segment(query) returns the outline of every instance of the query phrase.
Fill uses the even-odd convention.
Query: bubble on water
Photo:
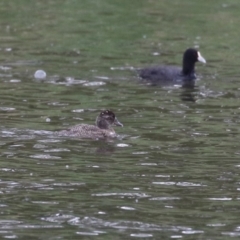
[[[38,79],[45,79],[47,75],[45,71],[41,70],[37,70],[34,75],[35,78]]]

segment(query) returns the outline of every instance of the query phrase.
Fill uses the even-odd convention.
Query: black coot
[[[195,64],[197,61],[201,62],[206,63],[206,60],[201,56],[200,52],[195,49],[191,48],[189,48],[184,52],[183,57],[182,70],[180,67],[172,66],[165,66],[165,65],[146,68],[140,70],[139,72],[139,76],[143,79],[149,80],[153,84],[162,84],[166,85],[171,84],[191,84],[195,85],[194,84],[196,78],[195,71]]]

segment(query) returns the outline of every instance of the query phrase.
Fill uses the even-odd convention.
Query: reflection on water
[[[239,236],[239,158],[239,70],[238,44],[239,34],[239,1],[142,1],[117,1],[113,0],[87,1],[62,0],[47,2],[1,1],[0,6],[1,95],[0,108],[0,144],[1,148],[0,177],[1,210],[0,231],[1,238],[36,239],[85,239],[92,238],[113,239],[137,238],[150,239],[226,239]],[[200,79],[195,86],[151,86],[138,79],[136,69],[154,64],[178,65],[184,48],[199,47],[208,61],[208,65],[197,68]],[[118,130],[119,137],[110,141],[99,141],[55,136],[54,132],[81,123],[93,123],[100,109],[112,109],[124,123],[124,127]],[[35,78],[33,74],[42,69],[47,75],[43,78]]]
[[[196,100],[196,98],[194,94],[197,90],[198,91],[197,87],[193,86],[183,86],[183,90],[180,96],[183,102],[184,101],[195,102]]]

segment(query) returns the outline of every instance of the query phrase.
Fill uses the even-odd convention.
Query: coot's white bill
[[[198,52],[198,61],[204,63],[206,63],[206,61],[201,55],[199,51]]]

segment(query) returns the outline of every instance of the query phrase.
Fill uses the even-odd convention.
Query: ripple
[[[50,105],[55,106],[67,106],[70,104],[58,102],[51,102],[47,104],[49,105],[52,106]]]
[[[86,80],[80,80],[70,77],[66,77],[65,79],[68,84],[81,84],[86,83]]]
[[[219,227],[226,226],[226,224],[218,223],[214,223],[216,224],[207,224],[207,226],[214,227]]]
[[[156,224],[149,223],[145,223],[140,221],[126,221],[122,220],[118,221],[106,221],[102,219],[98,218],[85,216],[86,217],[79,218],[81,217],[73,217],[67,221],[69,223],[68,224],[72,225],[77,226],[86,230],[87,228],[91,229],[92,228],[97,228],[101,227],[106,228],[112,228],[120,230],[135,230],[152,232],[153,231],[171,231],[175,232],[180,231],[184,232],[184,234],[196,234],[203,233],[203,231],[197,230],[192,229],[192,228],[181,226],[163,226]],[[44,218],[45,220],[56,221],[55,217],[51,217],[49,218]],[[63,222],[64,219],[62,217],[61,221]]]
[[[172,176],[169,175],[155,175],[155,177],[168,178]]]
[[[240,235],[240,233],[238,232],[222,232],[222,235],[226,235],[232,237],[239,237]]]
[[[109,80],[110,78],[106,76],[95,76],[95,78],[105,80]]]
[[[14,132],[3,130],[2,133],[8,135],[12,135],[16,133]]]
[[[133,211],[133,210],[137,210],[136,209],[132,207],[131,207],[124,206],[120,207],[120,209]]]
[[[57,148],[59,149],[54,149],[44,150],[44,152],[70,152],[70,150],[69,149],[61,148]]]
[[[148,154],[150,152],[146,152],[142,151],[144,152],[134,152],[131,154],[137,155],[141,155]]]
[[[79,113],[84,112],[84,109],[74,109],[76,110],[72,110],[72,112]]]
[[[38,142],[47,143],[55,143],[62,142],[62,140],[56,139],[46,139],[42,140],[38,140]]]
[[[230,201],[233,199],[231,198],[223,197],[221,198],[208,198],[209,200],[218,201]]]
[[[53,186],[70,187],[71,186],[81,186],[86,184],[81,182],[79,183],[53,183]]]
[[[152,184],[165,185],[169,185],[167,186],[172,185],[180,186],[189,187],[201,187],[206,185],[204,185],[195,183],[187,182],[177,182],[169,181],[167,182],[152,182]]]
[[[7,71],[13,69],[10,67],[4,66],[0,66],[0,70]]]
[[[152,184],[165,185],[169,185],[167,186],[172,185],[176,185],[176,182],[152,182]]]
[[[116,145],[118,146],[116,147],[128,147],[130,145],[121,143]]]
[[[187,231],[182,231],[183,234],[200,234],[205,232],[201,230],[189,230]]]
[[[85,86],[101,86],[107,84],[104,82],[99,81],[101,82],[94,81],[96,82],[89,82],[82,84]]]
[[[153,197],[155,198],[151,198],[148,200],[158,201],[162,201],[175,200],[179,200],[182,198],[176,197]]]
[[[128,67],[112,67],[109,69],[114,70],[124,70],[122,71],[127,70],[136,70],[136,68],[131,66],[126,66]]]
[[[92,236],[98,236],[99,234],[100,233],[88,232],[77,232],[75,233],[79,235]]]
[[[61,157],[53,156],[45,154],[37,154],[35,155],[30,155],[31,158],[42,159],[52,159],[56,160],[57,159],[61,159]]]
[[[47,148],[47,146],[42,144],[36,144],[32,147],[34,148],[39,149]]]
[[[8,236],[4,236],[4,238],[9,239],[14,239],[19,237],[16,235],[10,235]]]
[[[24,224],[20,224],[14,225],[16,224],[5,225],[1,226],[1,221],[0,223],[0,230],[1,228],[8,229],[13,229],[11,228],[18,229],[42,229],[47,228],[45,229],[54,228],[63,228],[63,226],[59,225],[50,225],[52,224],[42,225],[43,224],[39,225]],[[13,225],[15,226],[12,226]]]
[[[131,237],[144,238],[153,237],[153,235],[151,234],[147,234],[142,233],[138,234],[130,234]]]
[[[12,220],[0,220],[0,224],[9,225],[18,224],[22,223],[22,221]]]
[[[51,205],[55,205],[59,204],[59,202],[49,201],[32,201],[32,203],[37,204],[43,204],[46,205],[44,204]]]
[[[17,109],[10,107],[9,107],[0,107],[0,110],[5,111],[13,111]]]
[[[72,85],[81,85],[87,82],[87,80],[79,80],[71,77],[67,77],[63,79],[60,79],[60,78],[56,76],[52,76],[48,82],[52,84],[59,85],[71,86]]]
[[[13,83],[18,83],[22,81],[19,79],[12,79],[8,82]]]
[[[139,165],[146,166],[157,166],[159,164],[155,163],[142,163]]]
[[[207,185],[198,184],[198,183],[184,182],[179,182],[175,185],[180,186],[185,186],[183,187],[187,186],[187,187],[191,186],[192,188],[192,186],[196,187],[205,186]]]
[[[110,196],[126,196],[133,197],[133,196],[137,197],[146,198],[151,196],[143,193],[98,193],[96,194],[92,194],[92,196],[99,196],[103,197]]]
[[[48,222],[63,223],[67,220],[72,219],[74,219],[72,215],[65,214],[61,214],[57,213],[57,214],[47,217],[42,217],[41,220],[48,221]]]

